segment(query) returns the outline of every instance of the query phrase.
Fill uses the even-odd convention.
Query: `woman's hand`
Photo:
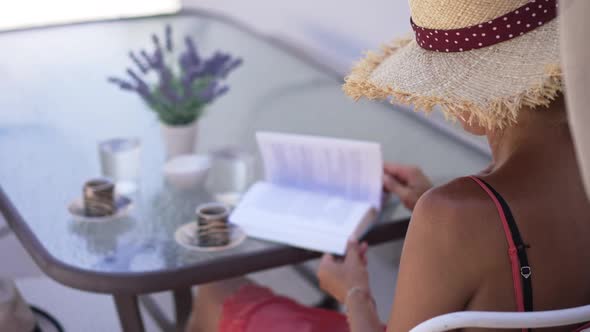
[[[321,260],[317,275],[319,280],[320,287],[325,291],[331,295],[341,303],[344,303],[349,290],[355,287],[363,288],[364,290],[369,291],[369,283],[366,258],[366,252],[368,248],[368,244],[364,242],[360,244],[353,242],[349,242],[344,260],[339,260],[330,254],[324,254]]]
[[[384,163],[384,175],[383,177],[384,189],[388,192],[398,195],[403,203],[408,209],[413,210],[419,198],[432,187],[432,183],[424,174],[421,169],[415,166],[411,166],[392,163]]]

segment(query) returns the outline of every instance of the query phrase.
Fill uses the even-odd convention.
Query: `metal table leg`
[[[319,286],[315,272],[311,270],[304,264],[298,264],[292,266],[296,273],[302,277],[309,284],[317,290],[323,295],[322,299],[316,304],[315,303],[314,307],[330,310],[338,310],[340,307],[338,301],[329,295],[324,292]]]
[[[138,303],[138,299],[136,295],[113,295],[121,326],[123,332],[144,332],[144,327],[139,308]]]
[[[176,324],[169,319],[163,312],[155,300],[151,295],[147,294],[145,295],[141,295],[138,297],[141,305],[147,312],[158,326],[162,332],[171,332],[176,330]]]
[[[175,304],[176,321],[177,331],[183,331],[188,320],[191,311],[192,303],[192,295],[191,288],[181,288],[173,291],[174,302]]]

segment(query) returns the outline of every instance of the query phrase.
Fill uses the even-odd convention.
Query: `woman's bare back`
[[[503,196],[510,208],[524,242],[531,247],[526,250],[532,271],[533,307],[534,311],[558,309],[590,304],[590,206],[583,189],[571,143],[566,138],[562,144],[548,144],[546,153],[540,154],[516,156],[503,166],[481,176]],[[507,243],[498,211],[490,198],[469,179],[460,179],[457,183],[449,184],[447,190],[465,190],[467,195],[480,198],[471,202],[472,209],[481,216],[474,218],[482,232],[478,236],[484,247],[477,251],[484,254],[480,261],[482,269],[486,269],[479,287],[467,305],[468,310],[488,310],[515,311],[515,297]],[[572,331],[572,327],[561,327],[542,331]]]

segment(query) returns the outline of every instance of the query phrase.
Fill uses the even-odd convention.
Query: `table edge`
[[[300,263],[320,256],[322,253],[285,246],[278,246],[269,250],[263,250],[223,257],[212,263],[204,264],[196,264],[179,268],[157,271],[122,273],[116,273],[98,272],[79,268],[63,262],[56,258],[47,251],[28,226],[0,185],[0,211],[23,246],[43,272],[53,279],[67,286],[87,291],[114,294],[141,294],[176,289],[239,276],[275,267]],[[377,224],[366,236],[366,240],[372,245],[404,238],[410,221],[410,216],[401,219]],[[243,264],[244,261],[263,254],[265,258],[256,260],[249,264]],[[227,266],[240,267],[228,271]]]

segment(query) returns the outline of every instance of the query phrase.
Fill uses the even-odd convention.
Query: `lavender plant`
[[[174,49],[171,26],[167,25],[165,29],[165,45],[161,45],[160,38],[155,34],[151,35],[154,49],[151,53],[141,50],[137,53],[130,51],[129,56],[136,68],[127,68],[126,73],[128,78],[109,77],[108,81],[119,86],[123,90],[135,92],[141,97],[158,116],[163,123],[174,126],[190,124],[201,116],[206,105],[228,92],[229,87],[223,83],[229,73],[241,65],[242,59],[233,57],[229,54],[218,51],[208,58],[201,57],[193,40],[189,35],[184,38],[185,49],[178,56],[177,61],[174,61]]]

